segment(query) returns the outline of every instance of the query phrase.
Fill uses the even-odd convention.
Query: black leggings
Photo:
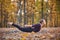
[[[20,30],[24,32],[32,32],[33,30],[33,28],[31,27],[22,27],[16,24],[11,24]]]

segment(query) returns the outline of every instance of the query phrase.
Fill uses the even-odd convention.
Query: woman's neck
[[[43,26],[42,22],[41,24],[40,22],[41,28]]]

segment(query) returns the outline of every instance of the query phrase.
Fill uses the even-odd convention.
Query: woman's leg
[[[32,32],[33,31],[32,27],[22,27],[16,24],[11,24],[20,30],[24,32]]]

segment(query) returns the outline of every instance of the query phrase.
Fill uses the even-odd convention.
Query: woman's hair
[[[42,21],[44,20],[40,20],[40,23],[44,22]]]

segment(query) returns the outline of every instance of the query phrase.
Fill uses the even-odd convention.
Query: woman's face
[[[46,25],[46,22],[43,18],[41,25],[42,26]]]
[[[45,19],[42,19],[41,18],[40,23],[45,24],[46,24],[46,23]]]
[[[44,19],[43,22],[44,26],[46,23],[46,21]]]

